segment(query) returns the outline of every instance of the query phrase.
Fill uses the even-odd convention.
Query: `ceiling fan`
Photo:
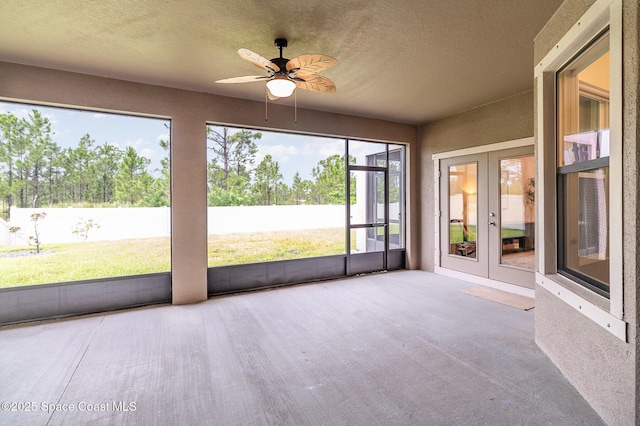
[[[319,54],[304,54],[290,60],[282,56],[282,50],[288,46],[287,38],[276,38],[274,44],[280,51],[280,57],[269,60],[252,51],[242,48],[237,51],[240,57],[258,67],[266,70],[268,75],[254,76],[245,76],[229,78],[216,81],[216,83],[246,83],[266,80],[267,96],[272,100],[290,96],[296,88],[325,93],[333,93],[337,90],[335,84],[327,78],[315,74],[336,64],[337,60],[331,57]]]

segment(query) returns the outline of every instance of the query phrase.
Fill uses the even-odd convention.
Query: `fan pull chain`
[[[294,90],[294,124],[298,125],[297,124],[297,90]]]
[[[268,122],[268,93],[265,85],[265,122]]]

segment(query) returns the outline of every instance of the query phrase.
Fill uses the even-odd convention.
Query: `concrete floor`
[[[515,309],[458,292],[474,285],[419,271],[402,271],[216,298],[199,304],[184,306],[162,306],[0,329],[0,402],[14,402],[0,411],[0,425],[122,424],[143,425],[536,425],[601,425],[601,420],[533,342],[534,313]]]

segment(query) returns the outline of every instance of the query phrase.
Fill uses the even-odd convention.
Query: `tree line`
[[[11,113],[0,114],[0,198],[3,202],[3,209],[8,213],[12,206],[22,207],[103,206],[169,206],[169,141],[160,141],[160,145],[168,154],[161,162],[161,169],[154,173],[149,168],[151,160],[138,154],[133,147],[121,149],[106,142],[99,146],[87,132],[74,147],[63,148],[55,141],[50,120],[34,108],[26,118],[20,118]]]
[[[23,119],[11,113],[0,114],[0,213],[7,217],[12,206],[26,208],[79,206],[84,207],[119,206],[156,207],[170,205],[170,176],[169,141],[162,140],[158,143],[165,153],[158,169],[150,169],[150,160],[136,152],[133,147],[119,148],[107,142],[98,145],[88,132],[80,139],[75,147],[62,148],[56,141],[50,120],[35,108]],[[268,154],[256,166],[257,142],[263,136],[260,132],[207,127],[207,148],[212,154],[207,166],[208,206],[311,204],[343,204],[345,199],[345,172],[344,155],[334,155],[320,161],[312,170],[313,180],[304,179],[296,172],[290,187],[284,183],[279,164]],[[355,177],[351,181],[352,203],[355,197]]]
[[[232,132],[228,127],[219,128],[207,127],[207,147],[211,154],[208,164],[208,205],[215,206],[257,205],[345,204],[345,155],[333,155],[319,161],[312,171],[313,180],[302,179],[300,173],[296,172],[290,187],[283,180],[279,163],[269,154],[265,155],[259,164],[255,165],[258,148],[256,142],[262,138],[262,133],[244,129]],[[351,202],[355,203],[355,176],[351,177]],[[350,157],[350,162],[354,163],[356,158]]]

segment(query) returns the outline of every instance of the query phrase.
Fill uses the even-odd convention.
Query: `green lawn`
[[[64,244],[42,244],[41,254],[31,254],[32,247],[14,247],[0,246],[0,288],[49,283],[131,275],[170,271],[170,238],[160,238],[136,239],[113,241],[70,243]],[[332,229],[243,234],[217,235],[210,235],[208,241],[208,263],[209,267],[338,254],[344,253],[345,231],[341,228]]]
[[[516,229],[503,228],[502,231],[502,238],[515,237],[525,236],[524,230]]]
[[[42,244],[40,254],[27,254],[33,247],[0,247],[0,288],[27,285],[140,274],[170,270],[170,251],[169,238],[157,238],[59,244]],[[9,253],[21,254],[13,258]]]
[[[462,224],[454,223],[450,225],[450,243],[460,243],[464,241],[463,236],[463,228]],[[467,232],[468,232],[466,241],[476,241],[476,226],[467,226]]]
[[[210,267],[217,266],[299,258],[340,254],[345,252],[345,231],[341,228],[297,231],[280,231],[268,233],[258,233],[215,235],[209,235],[208,242],[208,263]]]

